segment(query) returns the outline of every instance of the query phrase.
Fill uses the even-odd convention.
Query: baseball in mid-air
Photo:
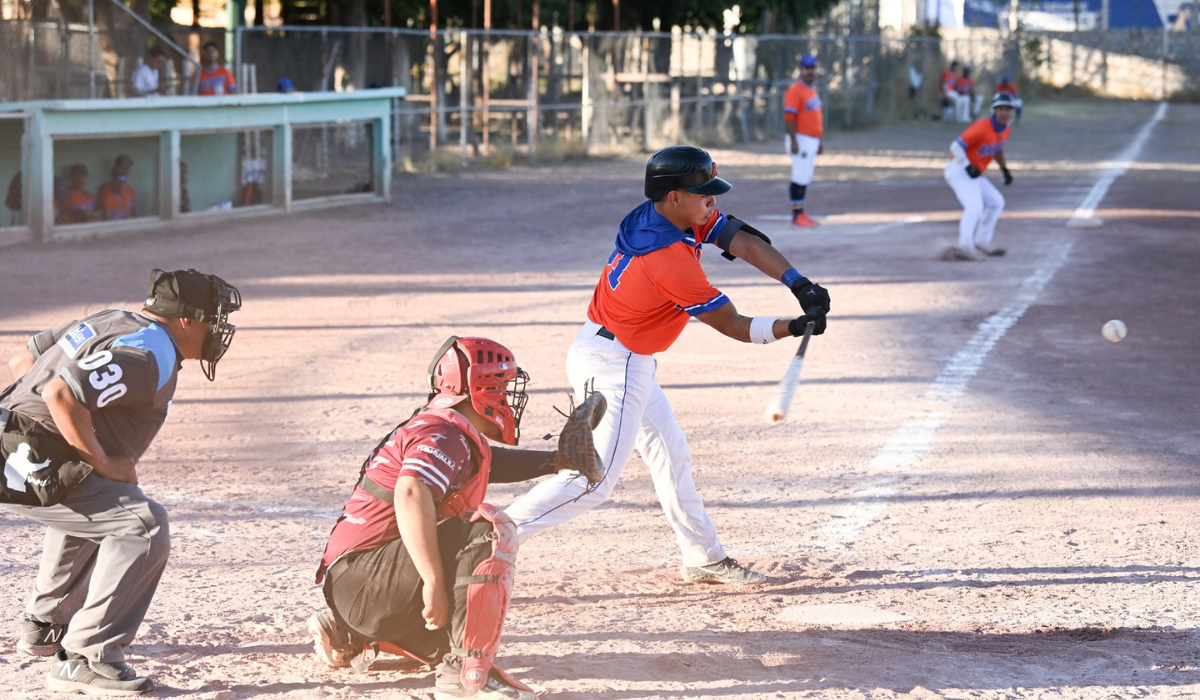
[[[1102,328],[1102,334],[1105,339],[1111,342],[1118,342],[1127,336],[1127,328],[1125,322],[1115,319],[1105,323]]]

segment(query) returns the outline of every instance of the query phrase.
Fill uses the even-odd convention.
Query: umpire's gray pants
[[[116,663],[125,661],[125,649],[133,640],[146,613],[167,562],[170,548],[169,528],[165,508],[145,496],[137,485],[109,480],[92,474],[61,504],[47,507],[9,506],[13,511],[48,526],[39,573],[26,611],[30,617],[43,622],[69,625],[62,642],[64,648],[98,662]]]

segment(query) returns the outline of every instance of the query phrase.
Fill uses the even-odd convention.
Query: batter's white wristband
[[[758,344],[768,344],[778,340],[775,335],[773,329],[774,324],[777,319],[769,317],[753,317],[751,321],[749,332],[751,342]]]

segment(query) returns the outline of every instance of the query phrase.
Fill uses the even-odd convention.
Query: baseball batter
[[[1010,132],[1009,124],[1014,112],[1011,97],[1006,94],[998,94],[993,98],[991,115],[972,124],[949,146],[953,157],[944,170],[944,177],[965,210],[960,221],[958,246],[950,251],[949,260],[981,260],[988,256],[1002,256],[1006,250],[991,247],[996,224],[1005,204],[1005,198],[988,179],[982,176],[993,159],[999,164],[1006,187],[1014,181],[1008,168],[1003,149]]]
[[[717,211],[715,197],[728,191],[732,185],[717,176],[717,167],[707,152],[691,146],[671,146],[654,154],[645,167],[645,202],[631,211],[619,226],[615,248],[601,274],[587,312],[587,319],[567,354],[568,380],[578,394],[592,387],[607,399],[608,410],[594,434],[596,448],[608,469],[595,487],[565,471],[539,484],[507,509],[524,541],[543,530],[577,517],[608,499],[635,447],[648,465],[658,498],[682,552],[681,575],[686,582],[757,583],[766,579],[730,558],[720,543],[691,476],[691,458],[686,438],[656,377],[656,354],[670,347],[691,318],[696,318],[724,335],[743,342],[764,343],[802,334],[807,322],[814,321],[814,334],[824,333],[830,301],[826,290],[803,277],[762,234],[742,221]],[[806,314],[793,320],[742,316],[728,297],[710,284],[699,262],[703,244],[716,245],[728,259],[741,258],[771,278],[782,281],[798,299]]]
[[[603,413],[603,400],[585,402],[569,419],[556,453],[493,448],[487,438],[509,445],[517,445],[528,377],[518,366],[511,350],[487,338],[450,338],[436,354],[428,375],[430,392],[426,405],[384,438],[364,463],[353,491],[332,531],[317,576],[329,608],[308,621],[317,657],[332,667],[368,667],[378,649],[409,655],[437,667],[434,698],[535,699],[535,693],[493,664],[514,582],[518,537],[514,524],[502,511],[484,502],[489,482],[520,480],[566,468],[595,480],[591,435],[593,419]],[[574,421],[587,439],[576,445],[577,455],[563,454]]]
[[[785,146],[792,163],[790,185],[791,213],[793,224],[798,227],[811,228],[819,226],[805,212],[806,189],[813,179],[816,157],[823,152],[823,115],[822,102],[814,87],[817,64],[816,57],[806,53],[800,60],[800,79],[788,88],[784,98],[784,114]]]
[[[99,695],[139,695],[155,689],[152,679],[137,675],[124,659],[144,618],[169,557],[170,541],[166,510],[139,489],[136,464],[165,422],[183,359],[198,359],[207,377],[213,381],[217,363],[227,351],[235,330],[227,318],[242,305],[238,291],[218,277],[190,270],[169,272],[154,269],[148,299],[139,313],[111,308],[34,335],[9,364],[18,380],[0,395],[0,457],[5,459],[4,501],[13,511],[47,526],[42,557],[17,648],[24,655],[58,657],[45,679],[48,689]]]

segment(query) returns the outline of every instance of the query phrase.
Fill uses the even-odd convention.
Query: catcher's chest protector
[[[491,545],[491,556],[477,565],[470,576],[459,577],[455,582],[455,589],[466,588],[466,608],[461,639],[455,640],[460,646],[452,651],[462,658],[462,681],[465,689],[472,693],[481,690],[487,682],[489,673],[494,669],[494,661],[515,579],[515,564],[519,541],[516,525],[504,512],[490,504],[482,503],[471,520],[486,519],[493,527],[468,543],[467,548]],[[461,592],[456,590],[455,600],[461,600]]]
[[[432,415],[443,419],[460,429],[466,434],[478,451],[479,459],[475,474],[459,488],[447,494],[435,509],[439,518],[457,517],[466,520],[483,501],[486,495],[491,463],[491,448],[486,438],[480,434],[466,417],[454,410],[437,408],[429,408],[422,411],[421,415]]]

